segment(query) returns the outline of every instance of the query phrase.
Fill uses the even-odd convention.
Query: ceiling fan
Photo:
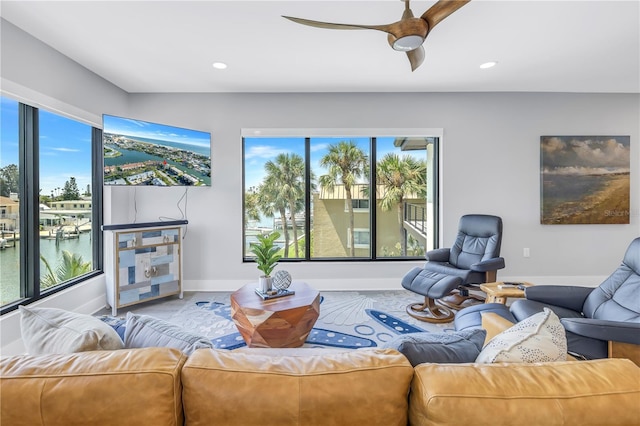
[[[297,23],[319,28],[348,30],[371,29],[386,32],[389,43],[394,50],[406,52],[413,72],[424,62],[424,49],[422,45],[430,31],[439,23],[471,0],[440,0],[432,6],[419,18],[415,18],[410,8],[410,0],[403,0],[405,4],[405,8],[400,20],[391,24],[381,25],[366,25],[333,23],[323,22],[287,16],[283,17]]]

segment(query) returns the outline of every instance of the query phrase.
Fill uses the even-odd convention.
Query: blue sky
[[[65,183],[73,176],[82,194],[91,183],[91,126],[40,109],[39,119],[40,137],[40,181],[41,195],[59,194]],[[166,140],[181,143],[209,147],[211,138],[209,133],[115,117],[105,116],[105,128],[112,132],[141,137]],[[18,134],[18,102],[1,96],[0,110],[0,168],[11,164],[18,164],[19,157]]]
[[[267,161],[272,160],[280,153],[294,153],[305,158],[304,144],[305,138],[301,137],[272,138],[262,137],[246,137],[245,142],[245,188],[260,185],[264,176],[264,166]],[[366,153],[370,155],[369,138],[363,137],[313,137],[310,144],[311,156],[311,167],[317,177],[327,172],[317,164],[320,158],[325,155],[330,144],[336,144],[343,140],[352,140]],[[377,142],[377,156],[378,160],[391,151],[400,153],[400,149],[393,146],[394,137],[378,137]],[[427,159],[424,151],[402,152],[403,156],[409,154],[418,158]]]
[[[210,148],[211,143],[211,138],[210,133],[143,121],[132,119],[112,116],[104,114],[103,117],[104,132],[144,138],[175,142],[182,144],[193,145]]]
[[[49,195],[58,188],[62,188],[71,176],[75,177],[79,189],[81,193],[86,190],[87,184],[91,184],[91,126],[65,118],[41,109],[39,116],[40,140],[40,186],[42,195]],[[2,119],[2,127],[0,135],[0,167],[4,167],[10,164],[18,164],[19,155],[18,146],[18,102],[2,97],[1,109]]]

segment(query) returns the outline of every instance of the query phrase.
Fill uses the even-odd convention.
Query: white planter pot
[[[259,279],[259,288],[261,292],[266,294],[266,293],[271,291],[272,289],[272,277],[268,276],[260,276]]]

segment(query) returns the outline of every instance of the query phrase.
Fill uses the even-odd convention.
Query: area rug
[[[320,316],[303,346],[308,347],[332,347],[353,349],[379,346],[402,334],[421,332],[453,332],[453,323],[432,324],[416,320],[405,313],[406,305],[413,301],[420,302],[412,293],[401,291],[321,292]],[[246,345],[231,318],[230,293],[196,293],[186,306],[169,318],[169,322],[176,324],[189,331],[203,335],[210,339],[217,349],[235,349]]]

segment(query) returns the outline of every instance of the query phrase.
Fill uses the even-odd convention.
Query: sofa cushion
[[[182,350],[185,354],[190,355],[194,350],[202,348],[212,348],[213,344],[210,340],[203,336],[191,333],[176,325],[160,319],[145,315],[140,315],[127,312],[124,339],[125,348],[163,347],[168,347]]]
[[[518,323],[498,334],[488,342],[475,361],[481,363],[506,362],[524,362],[533,363],[566,360],[567,343],[564,329],[558,317],[549,309],[545,308],[543,312],[534,315]]]
[[[468,425],[525,425],[529,426],[568,425],[637,425],[640,418],[640,369],[627,359],[602,359],[593,361],[507,364],[423,364],[416,367],[410,395],[409,412],[410,424],[428,426],[451,424]]]
[[[301,351],[291,355],[279,355],[277,349],[272,356],[262,351],[255,354],[250,351],[202,350],[194,351],[183,368],[182,376],[185,423],[191,426],[206,425],[256,425],[269,426],[306,425],[364,425],[407,426],[407,397],[414,370],[405,357],[397,351],[389,349],[365,349],[336,353],[306,355]]]
[[[413,333],[401,335],[382,345],[381,347],[395,349],[404,354],[413,366],[426,362],[445,363],[464,363],[473,362],[479,355],[484,343],[486,332],[482,329],[471,329],[463,331],[451,333]]]
[[[115,330],[95,317],[55,308],[35,308],[19,306],[21,317],[20,321],[22,338],[27,352],[32,355],[45,354],[59,354],[98,350],[123,349],[123,343]]]
[[[96,426],[119,425],[154,425],[183,426],[181,395],[180,371],[187,357],[176,349],[160,348],[131,350],[97,351],[72,354],[26,355],[2,358],[0,362],[0,424],[5,425],[87,425]]]

